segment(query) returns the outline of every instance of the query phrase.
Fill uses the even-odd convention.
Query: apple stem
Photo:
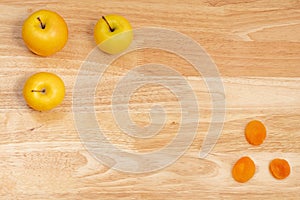
[[[109,28],[112,33],[115,29],[112,28],[105,17],[103,16],[102,15],[102,19],[105,21]]]
[[[39,17],[36,18],[39,20],[39,21],[41,25],[41,28],[44,29],[45,29],[45,23],[44,25]]]
[[[31,92],[37,92],[46,93],[46,89],[42,89],[44,90],[31,90]]]

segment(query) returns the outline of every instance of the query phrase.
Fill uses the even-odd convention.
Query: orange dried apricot
[[[247,142],[253,145],[258,145],[262,144],[266,137],[266,129],[263,123],[257,120],[252,120],[254,121],[250,121],[246,126],[245,131],[245,135]]]
[[[256,169],[255,164],[252,159],[246,156],[241,158],[235,163],[235,164],[232,169],[232,177],[238,182],[243,183],[248,181],[249,180],[254,176],[255,172]]]
[[[290,172],[290,166],[288,162],[286,160],[277,158],[271,161],[269,165],[269,169],[271,173],[275,178],[280,179],[284,179],[289,176]]]

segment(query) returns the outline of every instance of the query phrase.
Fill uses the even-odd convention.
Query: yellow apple
[[[39,111],[45,111],[50,110],[54,108],[60,104],[63,100],[65,95],[65,88],[64,83],[61,78],[56,75],[52,73],[45,72],[41,72],[33,75],[29,78],[28,79],[25,84],[23,90],[23,95],[28,105],[32,108]]]
[[[30,15],[25,21],[23,25],[22,32],[22,37],[27,47],[34,53],[41,56],[49,56],[62,49],[65,45],[67,41],[68,37],[68,30],[67,25],[63,18],[58,14],[54,12],[47,10],[39,10]]]
[[[97,23],[95,26],[94,32],[94,36],[96,43],[101,50],[107,53],[111,54],[115,54],[120,53],[125,50],[129,46],[133,39],[133,32],[132,28],[130,24],[124,17],[117,15],[107,15],[106,17],[102,16],[102,17]]]

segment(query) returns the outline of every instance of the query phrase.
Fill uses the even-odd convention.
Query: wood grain
[[[37,1],[1,0],[0,5],[0,78],[0,169],[0,199],[66,199],[244,199],[296,199],[300,194],[300,68],[300,0],[203,0],[173,1],[157,0],[135,0],[129,1],[113,0],[59,1],[55,0]],[[226,116],[222,133],[212,152],[204,159],[199,159],[198,154],[210,124],[212,107],[210,94],[201,75],[185,60],[175,55],[158,50],[148,49],[131,52],[115,60],[103,76],[96,89],[95,111],[98,121],[111,143],[126,150],[138,152],[151,152],[163,147],[171,141],[180,124],[180,105],[174,94],[167,89],[156,85],[148,85],[136,91],[130,101],[130,116],[140,127],[150,123],[149,110],[154,103],[161,104],[166,109],[167,119],[164,129],[154,137],[146,140],[127,136],[121,132],[114,120],[111,111],[111,98],[114,87],[125,74],[136,66],[154,62],[171,66],[187,79],[198,98],[200,116],[198,131],[195,139],[186,153],[170,166],[155,172],[139,174],[124,173],[110,168],[100,163],[85,149],[76,130],[72,107],[72,94],[79,69],[89,53],[94,49],[93,28],[98,19],[103,15],[117,13],[127,18],[135,29],[150,26],[168,28],[185,34],[199,43],[213,59],[221,74],[225,90],[226,108]],[[24,19],[32,12],[42,8],[56,11],[66,19],[70,33],[68,42],[63,50],[50,57],[44,58],[35,55],[28,51],[21,38],[21,30]],[[22,87],[26,78],[37,71],[47,71],[57,73],[65,81],[67,93],[63,104],[52,111],[43,113],[34,111],[27,107],[22,97]],[[257,165],[256,175],[248,182],[243,184],[236,183],[231,176],[232,164],[243,155],[251,156]],[[267,128],[267,137],[264,143],[258,147],[249,146],[242,133],[246,123],[252,119],[262,120]],[[268,164],[274,157],[281,157],[288,160],[292,169],[291,174],[286,180],[280,181],[273,179],[268,170]],[[83,85],[81,89],[85,89],[89,85]]]

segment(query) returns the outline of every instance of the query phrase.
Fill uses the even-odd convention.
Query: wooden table
[[[228,0],[190,0],[186,1],[178,0],[134,0],[126,2],[121,0],[49,1],[33,1],[2,0],[0,4],[0,64],[1,68],[0,103],[0,199],[125,199],[202,199],[206,198],[227,199],[296,199],[300,194],[300,15],[300,2],[296,0]],[[181,157],[170,165],[157,171],[137,174],[118,171],[99,162],[84,146],[77,131],[72,106],[73,89],[81,66],[95,46],[93,35],[94,26],[100,16],[115,13],[127,17],[134,29],[152,26],[169,29],[184,34],[199,43],[211,57],[218,68],[225,89],[226,115],[220,137],[212,151],[203,159],[199,159],[199,153],[211,122],[212,106],[210,93],[201,74],[189,63],[178,55],[156,49],[143,49],[134,51],[117,58],[105,72],[96,89],[95,97],[95,112],[97,120],[111,143],[121,149],[138,153],[148,153],[162,148],[174,138],[180,125],[180,104],[174,93],[162,86],[148,84],[132,93],[129,105],[131,118],[139,127],[151,124],[149,110],[153,104],[160,104],[165,108],[167,117],[163,128],[156,136],[146,139],[131,137],[123,133],[115,122],[111,111],[113,90],[118,81],[134,68],[147,63],[158,63],[167,65],[175,69],[189,82],[195,93],[198,100],[200,116],[196,136],[191,145]],[[39,9],[49,9],[57,12],[66,20],[69,30],[69,40],[64,49],[52,56],[44,58],[33,54],[27,49],[22,40],[21,31],[23,21],[29,14]],[[55,72],[64,80],[67,92],[63,104],[49,112],[38,112],[28,108],[22,96],[22,87],[26,79],[32,74],[41,71]],[[235,182],[231,176],[231,169],[236,160],[245,155],[250,156],[256,164],[256,173],[249,182],[242,184]],[[254,147],[246,142],[243,131],[246,123],[253,119],[261,120],[267,128],[267,138],[261,146]],[[288,159],[292,169],[289,177],[281,181],[274,179],[269,172],[268,167],[270,161],[277,157]],[[80,90],[90,87],[83,84]]]

